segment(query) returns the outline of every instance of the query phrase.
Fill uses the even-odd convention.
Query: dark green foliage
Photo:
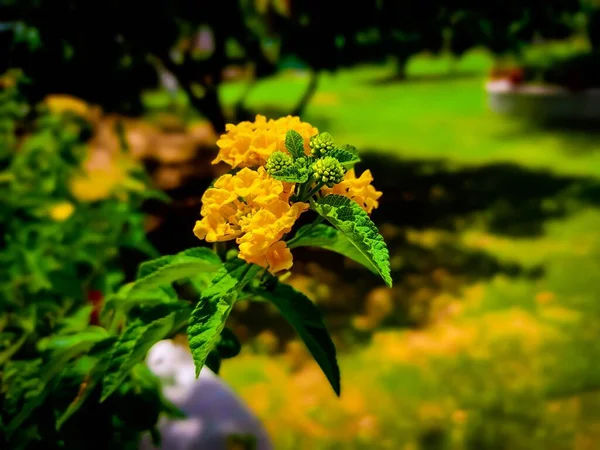
[[[115,426],[112,422],[115,405],[110,408],[97,406],[101,389],[99,382],[105,369],[100,362],[117,339],[116,330],[111,331],[93,324],[96,305],[90,301],[102,301],[102,294],[110,294],[125,278],[120,260],[121,250],[128,248],[143,254],[151,250],[142,227],[143,217],[139,209],[142,200],[150,192],[130,195],[127,202],[113,197],[89,203],[75,199],[69,188],[69,181],[78,171],[87,151],[85,143],[90,134],[90,124],[72,114],[51,114],[42,108],[34,108],[23,101],[19,77],[16,83],[6,89],[0,88],[0,232],[0,357],[0,448],[82,448],[91,435],[105,434],[97,440],[101,448],[109,448],[119,441],[125,447],[137,440],[137,433],[127,432],[128,424]],[[61,203],[72,204],[73,212],[63,220],[53,219],[50,208]],[[157,415],[167,407],[156,404],[153,410]],[[141,182],[145,180],[144,173],[135,173]]]
[[[241,350],[241,344],[233,332],[229,328],[224,328],[219,339],[216,344],[214,349],[210,352],[205,361],[205,365],[215,373],[219,373],[222,362],[222,360],[232,358],[238,355]]]
[[[495,0],[490,2],[472,2],[460,1],[448,6],[443,15],[444,26],[449,27],[449,49],[453,54],[460,56],[469,49],[478,46],[483,46],[498,56],[509,55],[519,55],[523,47],[532,42],[535,38],[556,39],[563,39],[569,37],[575,31],[574,17],[581,9],[581,3],[577,0],[542,1],[538,0],[508,1]]]
[[[263,53],[253,27],[247,25],[257,18],[252,5],[238,0],[227,0],[213,3],[209,6],[202,2],[176,1],[162,0],[150,3],[138,0],[123,2],[77,1],[23,1],[1,0],[0,5],[0,74],[10,67],[19,67],[32,80],[25,91],[29,101],[34,104],[49,93],[67,93],[100,105],[107,111],[138,114],[142,112],[141,91],[158,87],[160,74],[166,70],[172,73],[188,96],[191,104],[210,120],[218,131],[224,130],[225,119],[216,91],[222,79],[223,69],[230,63],[256,62],[258,75],[270,73],[272,66]],[[212,32],[213,48],[194,49],[197,33],[203,29]],[[234,54],[226,49],[233,40],[242,50],[242,54]],[[204,95],[197,95],[192,87],[198,83],[204,90]]]
[[[287,321],[292,325],[325,374],[336,394],[340,396],[340,371],[337,363],[335,347],[324,324],[320,313],[310,299],[287,284],[280,283],[274,278],[269,287],[252,289],[252,293],[264,298],[274,304]]]
[[[596,88],[600,87],[600,52],[596,51],[587,51],[565,56],[548,58],[547,60],[532,63],[524,66],[525,73],[528,80],[556,85],[575,91],[592,88]]]

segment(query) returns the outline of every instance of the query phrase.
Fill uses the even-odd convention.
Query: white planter
[[[515,86],[504,80],[487,82],[486,87],[490,108],[495,112],[503,114],[526,117],[537,120],[600,121],[600,89],[590,89],[575,93],[559,87],[527,85]]]
[[[164,420],[159,426],[162,436],[162,450],[227,450],[230,435],[253,435],[256,439],[256,450],[272,450],[273,447],[262,424],[224,382],[207,367],[203,368],[199,378],[195,379],[195,369],[191,355],[187,350],[171,341],[161,341],[150,350],[147,360],[148,366],[163,382],[165,396],[187,414],[188,418],[177,420]],[[139,450],[148,450],[155,449],[148,436],[144,436]]]

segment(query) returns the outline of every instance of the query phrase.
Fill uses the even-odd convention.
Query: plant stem
[[[321,189],[324,185],[325,184],[321,181],[322,182],[317,183],[307,194],[302,197],[302,201],[309,199]]]
[[[213,244],[213,251],[218,255],[221,260],[225,260],[226,256],[226,246],[224,242],[216,242],[214,243]]]

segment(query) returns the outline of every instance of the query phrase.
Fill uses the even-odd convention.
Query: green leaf
[[[37,359],[19,360],[11,360],[2,366],[2,376],[3,408],[3,412],[6,417],[12,417],[16,416],[21,408],[22,402],[39,394],[41,387],[39,381],[41,368],[43,364],[42,358]]]
[[[392,281],[390,272],[389,253],[386,244],[375,225],[364,210],[355,202],[349,198],[338,195],[328,195],[312,203],[312,208],[346,236],[351,243],[375,268],[387,285],[391,287]]]
[[[323,322],[321,314],[310,299],[287,284],[276,282],[273,288],[268,289],[262,288],[255,288],[251,291],[274,304],[284,317],[295,329],[326,376],[336,394],[340,396],[340,373],[336,357],[336,350],[332,340]]]
[[[293,165],[284,168],[276,172],[270,172],[270,176],[275,179],[281,181],[293,183],[305,183],[309,178],[311,173],[307,158],[303,157],[295,161]]]
[[[348,147],[344,148],[336,148],[327,153],[327,156],[330,156],[336,159],[341,163],[344,168],[348,169],[353,167],[356,163],[360,162],[360,158],[357,152],[350,149],[354,147]]]
[[[182,303],[169,305],[169,309],[177,308],[167,315],[159,318],[156,312],[158,308],[152,310],[143,317],[130,324],[120,337],[107,357],[110,362],[103,379],[103,387],[101,401],[106,400],[121,384],[133,367],[144,359],[150,348],[157,342],[165,338],[171,333],[184,325],[189,315],[189,308]]]
[[[29,336],[29,333],[23,333],[19,339],[7,348],[4,351],[0,352],[0,367],[6,363],[6,361],[10,360],[15,353],[21,348],[26,341]]]
[[[214,374],[219,374],[222,362],[222,358],[217,350],[212,349],[209,353],[205,359],[204,366],[208,367]]]
[[[149,275],[170,264],[174,260],[175,256],[173,255],[167,255],[149,261],[143,262],[139,267],[137,275],[137,279],[143,278]]]
[[[190,317],[188,325],[188,338],[196,368],[196,376],[199,375],[208,355],[218,342],[222,331],[238,294],[259,272],[261,268],[255,265],[248,264],[238,259],[227,262],[217,274],[208,288],[203,292],[199,302]]]
[[[190,258],[197,259],[201,259],[219,265],[221,261],[216,253],[212,250],[208,248],[198,246],[200,247],[193,247],[185,250],[175,255],[174,256],[177,262]]]
[[[166,255],[141,264],[138,270],[137,278],[138,280],[147,276],[172,263],[193,261],[196,259],[200,259],[204,261],[211,262],[217,265],[220,263],[218,256],[210,249],[203,247],[194,247],[181,252],[175,255]]]
[[[324,224],[318,224],[316,225],[311,224],[303,226],[299,229],[293,239],[287,242],[287,246],[291,249],[299,247],[318,247],[341,254],[349,258],[362,265],[374,273],[379,274],[377,269],[352,243],[347,236],[335,228]]]
[[[77,395],[64,412],[59,417],[56,422],[57,430],[60,430],[65,423],[78,411],[93,392],[108,367],[110,360],[103,358],[95,358],[95,362],[84,379]]]
[[[90,320],[90,315],[94,308],[92,305],[88,305],[79,308],[78,310],[61,320],[59,324],[60,334],[71,334],[83,331],[88,328]]]
[[[95,344],[104,340],[110,336],[105,329],[101,327],[90,326],[88,329],[74,334],[61,334],[47,337],[39,340],[37,344],[38,350],[42,352],[47,351],[52,351],[63,350],[86,342],[90,344],[90,347]]]
[[[129,292],[128,297],[133,297],[145,291],[150,291],[158,287],[165,286],[170,286],[171,282],[188,278],[192,278],[196,275],[207,272],[216,272],[222,264],[217,255],[209,249],[201,247],[186,250],[176,255],[162,257],[142,264],[138,272],[138,279],[134,284]]]
[[[221,334],[220,339],[217,344],[216,348],[222,358],[225,359],[233,358],[239,354],[241,350],[241,344],[239,340],[232,330],[228,328],[224,328]]]
[[[40,375],[37,381],[37,395],[32,396],[25,404],[7,426],[6,431],[7,436],[10,437],[25,421],[38,408],[42,405],[46,398],[53,389],[57,376],[65,367],[70,360],[89,351],[92,346],[89,342],[82,342],[81,344],[67,348],[61,352],[57,352],[49,362],[40,369]]]
[[[305,156],[304,149],[304,141],[301,135],[297,131],[293,130],[289,130],[286,134],[285,140],[285,144],[286,148],[291,155],[295,158],[299,158]]]

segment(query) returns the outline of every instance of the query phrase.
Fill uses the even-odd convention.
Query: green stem
[[[308,193],[302,197],[301,198],[302,200],[300,201],[304,201],[309,199],[319,191],[324,185],[325,184],[321,181],[314,187]]]
[[[262,285],[267,278],[269,274],[267,269],[265,268],[260,278],[260,284]]]
[[[219,257],[222,261],[224,261],[226,257],[227,252],[226,249],[226,244],[223,242],[215,242],[213,245],[213,250]]]

